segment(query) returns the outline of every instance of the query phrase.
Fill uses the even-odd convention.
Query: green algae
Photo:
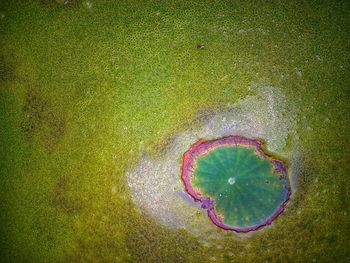
[[[349,260],[349,175],[348,149],[349,109],[349,5],[347,1],[299,1],[277,2],[241,1],[193,2],[177,1],[165,4],[155,1],[98,1],[89,9],[83,5],[67,9],[56,0],[53,8],[43,5],[43,1],[0,1],[0,40],[1,48],[0,109],[1,233],[1,260],[5,262],[75,262],[101,261],[108,262],[156,262],[182,258],[184,262],[229,261],[250,262],[302,262],[315,260],[321,262]],[[248,84],[266,82],[282,88],[294,105],[300,108],[300,114],[296,117],[304,158],[299,179],[299,187],[278,227],[250,239],[236,240],[230,237],[212,244],[203,244],[184,233],[175,233],[148,220],[134,208],[123,175],[136,161],[140,153],[140,140],[144,141],[145,149],[151,151],[155,141],[165,141],[169,135],[184,128],[200,109],[216,109],[248,94]],[[29,120],[24,111],[28,92],[32,92],[48,105],[39,117]],[[52,135],[61,121],[65,123],[64,131],[58,138]],[[38,107],[30,107],[30,114],[37,113]],[[138,229],[152,237],[146,240]],[[206,47],[199,50],[195,47],[200,42]],[[30,137],[26,128],[31,127]]]

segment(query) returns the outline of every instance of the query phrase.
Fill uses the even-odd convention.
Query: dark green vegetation
[[[204,262],[214,260],[218,262],[331,262],[345,262],[350,260],[349,189],[349,130],[350,10],[349,1],[171,1],[91,1],[92,7],[88,2],[52,0],[18,1],[3,0],[0,4],[0,164],[1,183],[0,230],[1,262]],[[134,208],[123,175],[137,161],[142,150],[155,154],[160,146],[174,133],[187,129],[198,111],[214,111],[248,94],[248,84],[268,84],[281,88],[293,105],[300,109],[297,119],[302,161],[298,190],[284,215],[276,220],[280,223],[254,237],[241,240],[229,236],[208,247],[187,233],[162,227]],[[204,49],[196,49],[199,43],[204,45]]]
[[[266,223],[266,219],[272,216],[275,211],[284,203],[286,194],[285,182],[279,179],[280,174],[274,172],[274,167],[271,161],[263,158],[257,154],[254,148],[238,147],[227,147],[223,146],[212,150],[206,155],[199,158],[192,181],[192,185],[199,190],[202,196],[211,198],[215,203],[216,214],[221,214],[224,218],[223,223],[232,227],[244,227],[253,226]]]

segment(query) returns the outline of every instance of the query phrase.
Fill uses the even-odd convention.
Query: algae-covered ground
[[[350,173],[349,123],[350,102],[350,2],[344,1],[147,1],[127,0],[123,1],[33,0],[14,1],[2,0],[0,4],[0,216],[0,262],[350,262]],[[169,139],[193,126],[199,113],[213,113],[252,94],[251,85],[268,85],[280,90],[296,111],[294,118],[299,150],[298,161],[297,187],[287,208],[274,225],[250,237],[240,239],[222,230],[216,230],[225,237],[205,242],[185,229],[168,227],[134,204],[125,176],[145,153],[154,156],[160,155]]]

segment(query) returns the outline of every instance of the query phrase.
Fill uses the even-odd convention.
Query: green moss
[[[349,102],[349,5],[348,1],[234,1],[161,1],[93,1],[90,7],[83,1],[68,1],[73,8],[67,8],[62,1],[0,1],[0,137],[1,207],[0,220],[1,260],[5,262],[79,262],[93,261],[114,262],[142,261],[149,262],[165,261],[204,262],[213,260],[217,262],[312,261],[323,262],[348,260],[349,228],[349,168],[348,158]],[[297,120],[303,160],[298,190],[284,216],[278,219],[280,223],[253,237],[240,240],[230,237],[206,245],[188,234],[160,226],[134,208],[124,180],[124,173],[134,165],[143,150],[155,154],[175,132],[188,129],[198,112],[220,109],[249,94],[248,85],[266,83],[280,87],[299,113]],[[196,49],[197,43],[202,43],[206,48]]]

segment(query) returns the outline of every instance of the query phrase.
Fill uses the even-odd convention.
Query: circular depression
[[[295,128],[297,112],[291,105],[280,89],[270,86],[253,85],[249,88],[256,94],[245,97],[234,103],[230,104],[224,109],[198,114],[197,119],[198,126],[188,127],[187,131],[176,134],[162,151],[159,156],[155,157],[143,152],[138,163],[126,173],[126,177],[132,199],[140,211],[148,214],[161,224],[171,228],[181,228],[204,240],[223,237],[223,233],[217,230],[220,229],[208,219],[207,210],[202,208],[201,203],[194,200],[191,196],[187,194],[181,177],[181,171],[183,155],[195,142],[201,139],[211,140],[231,135],[239,135],[255,139],[264,138],[264,148],[288,160],[288,178],[292,192],[297,189],[297,176],[301,157],[298,145],[298,136]],[[236,176],[226,179],[234,185],[238,182]]]

